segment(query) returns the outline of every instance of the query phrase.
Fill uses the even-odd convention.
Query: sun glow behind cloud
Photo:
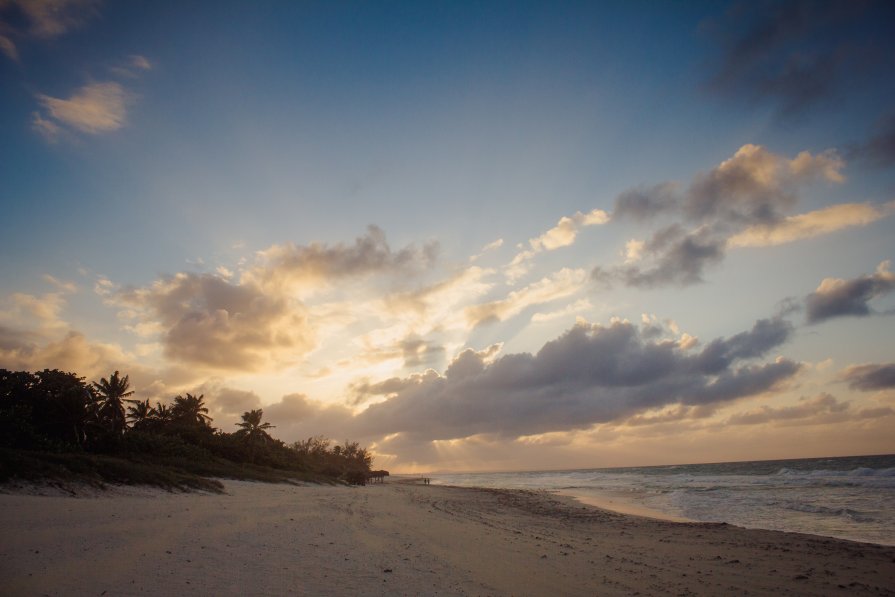
[[[4,155],[14,200],[3,228],[7,254],[0,307],[0,367],[61,367],[92,377],[127,370],[143,398],[164,400],[184,390],[204,393],[223,429],[247,409],[261,407],[286,441],[320,433],[369,442],[387,467],[405,470],[584,466],[782,455],[816,455],[831,432],[851,438],[839,453],[882,449],[895,402],[889,372],[893,300],[891,180],[874,168],[889,161],[887,119],[842,121],[808,135],[797,121],[771,125],[804,109],[805,119],[837,95],[786,78],[790,41],[817,34],[811,23],[771,41],[760,58],[742,50],[762,24],[762,14],[740,22],[690,7],[660,21],[677,28],[672,49],[656,34],[633,54],[617,23],[643,25],[640,10],[561,7],[577,18],[531,20],[530,6],[473,30],[447,19],[373,42],[368,37],[382,22],[350,17],[360,29],[342,31],[343,18],[284,7],[259,35],[200,6],[210,37],[185,38],[177,27],[163,44],[143,35],[122,43],[105,5],[75,1],[2,4],[0,24],[0,57],[30,76],[17,100],[4,103],[12,138]],[[709,17],[718,36],[712,73],[695,74],[693,30]],[[55,44],[70,51],[79,72],[38,72],[37,50],[53,55]],[[853,82],[869,105],[883,83],[855,71]],[[746,99],[769,114],[749,117],[719,102]],[[149,7],[135,7],[133,23],[154,22]],[[839,38],[821,37],[811,42],[832,51]],[[838,138],[841,130],[872,131],[861,138]],[[213,40],[242,39],[239,52]]]

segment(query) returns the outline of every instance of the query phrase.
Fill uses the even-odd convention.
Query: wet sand
[[[0,595],[152,595],[181,593],[216,595],[639,595],[895,595],[895,548],[798,534],[743,529],[721,524],[677,523],[610,512],[587,506],[566,497],[537,492],[461,488],[393,482],[365,487],[296,486],[224,481],[228,494],[172,494],[156,490],[118,489],[105,493],[81,491],[77,497],[13,494],[0,495]]]

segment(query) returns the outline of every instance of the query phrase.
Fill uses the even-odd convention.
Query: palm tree
[[[121,435],[126,427],[126,415],[124,406],[125,398],[135,393],[129,390],[129,376],[120,377],[119,371],[116,370],[108,380],[102,377],[99,383],[94,382],[93,387],[99,400],[97,412],[98,418],[116,435]]]
[[[272,440],[266,430],[275,427],[266,422],[262,423],[263,409],[258,409],[245,412],[242,416],[242,422],[235,424],[242,429],[236,431],[235,435],[244,439],[249,446],[250,454],[250,461],[254,464],[255,450],[258,445],[263,445]]]
[[[172,421],[172,416],[171,409],[165,404],[157,402],[156,406],[151,409],[150,416],[153,420],[157,421],[163,424]]]
[[[184,397],[179,395],[174,398],[174,404],[171,410],[172,419],[192,427],[210,427],[211,418],[206,414],[210,411],[204,404],[204,395],[195,396],[189,393]]]
[[[132,421],[132,428],[136,429],[145,427],[151,420],[153,416],[153,408],[151,407],[148,399],[141,401],[129,401],[133,403],[127,409],[127,418]]]

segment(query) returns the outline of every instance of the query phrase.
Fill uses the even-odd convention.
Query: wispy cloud
[[[144,56],[140,55],[132,55],[128,58],[131,66],[140,70],[151,70],[153,67],[149,59]]]
[[[887,407],[878,408],[852,409],[850,402],[840,401],[828,393],[824,393],[812,398],[801,398],[797,404],[791,406],[773,407],[764,405],[756,409],[736,414],[730,417],[725,421],[725,425],[764,425],[772,423],[788,425],[809,425],[839,423],[848,420],[874,419],[895,414],[893,410]]]
[[[31,125],[33,130],[43,137],[48,143],[54,143],[58,140],[61,133],[61,129],[54,121],[43,118],[39,112],[33,112]]]
[[[76,91],[71,97],[64,99],[38,94],[38,100],[52,118],[58,123],[87,134],[96,134],[113,132],[126,124],[126,106],[127,94],[120,84],[113,82],[87,84]]]
[[[606,224],[609,220],[609,215],[601,209],[594,209],[587,213],[578,212],[572,216],[563,216],[554,227],[535,238],[531,238],[528,242],[529,248],[518,253],[506,268],[506,275],[511,282],[517,280],[530,270],[529,261],[537,254],[544,251],[551,251],[572,245],[575,241],[581,228],[589,226]]]
[[[581,289],[587,281],[588,277],[585,270],[565,268],[523,288],[509,293],[506,298],[468,307],[465,311],[466,319],[471,327],[505,320],[519,314],[527,307],[550,302],[573,295]]]
[[[533,314],[531,318],[531,322],[536,323],[541,323],[573,315],[578,316],[591,310],[593,306],[588,299],[580,299],[558,310],[549,312],[538,312]]]
[[[840,375],[840,379],[848,383],[849,387],[863,391],[870,391],[883,390],[895,388],[895,363],[875,364],[855,365],[847,368]]]
[[[0,49],[12,60],[19,61],[19,53],[15,40],[30,38],[46,39],[56,37],[80,26],[98,13],[99,0],[0,0]]]
[[[153,66],[152,62],[144,56],[140,55],[130,55],[125,62],[110,67],[111,72],[122,77],[135,78],[141,75],[143,72],[152,70]]]
[[[30,31],[35,35],[41,37],[55,37],[80,26],[89,19],[97,14],[97,8],[100,4],[99,0],[12,0],[11,4],[17,5],[24,13],[30,21]]]
[[[14,61],[19,61],[19,55],[18,50],[14,42],[8,37],[0,34],[0,50],[10,59]]]
[[[890,202],[881,206],[865,203],[850,203],[834,205],[821,209],[788,217],[770,224],[762,224],[751,226],[728,239],[727,244],[728,248],[773,246],[814,237],[851,227],[868,225],[895,212],[895,202]]]
[[[503,246],[504,242],[503,238],[499,238],[486,245],[476,254],[470,257],[469,261],[474,262],[478,260],[487,253],[498,249]]]

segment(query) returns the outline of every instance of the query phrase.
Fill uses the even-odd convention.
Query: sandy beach
[[[895,595],[895,548],[796,534],[743,529],[725,525],[670,522],[614,513],[583,505],[567,497],[531,492],[461,488],[394,482],[364,487],[297,486],[225,481],[226,494],[183,494],[133,488],[80,492],[77,496],[25,494],[21,491],[0,495],[0,585],[1,595],[520,595],[818,595]]]

